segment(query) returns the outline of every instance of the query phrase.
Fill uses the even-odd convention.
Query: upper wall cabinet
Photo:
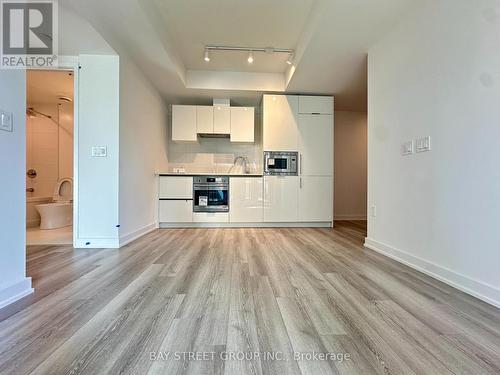
[[[231,116],[230,107],[225,105],[217,105],[213,107],[214,115],[214,134],[230,134],[231,128]]]
[[[202,134],[210,134],[214,133],[214,110],[213,106],[197,106],[196,109],[197,118],[196,123],[197,129],[197,133]]]
[[[197,142],[197,134],[209,134],[230,135],[231,142],[254,142],[254,107],[231,107],[226,105],[206,106],[176,105],[172,105],[172,141],[183,142]]]
[[[197,142],[197,106],[180,105],[172,105],[172,141],[178,141]]]
[[[334,104],[331,96],[326,97],[324,96],[298,96],[298,113],[303,114],[318,114],[333,115]]]
[[[254,142],[254,107],[231,107],[230,134],[230,142]]]
[[[298,119],[299,96],[271,95],[264,95],[263,100],[263,147],[264,151],[297,151],[299,142]]]

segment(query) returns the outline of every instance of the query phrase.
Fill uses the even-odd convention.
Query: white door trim
[[[73,176],[73,247],[76,247],[78,235],[78,188],[79,184],[78,175],[78,164],[79,126],[79,111],[78,107],[79,101],[79,56],[58,56],[59,62],[57,67],[50,67],[37,69],[37,70],[60,71],[72,71],[74,79],[73,98]]]

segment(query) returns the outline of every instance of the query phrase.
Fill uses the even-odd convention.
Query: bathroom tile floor
[[[49,230],[42,230],[38,227],[32,228],[28,228],[26,237],[27,245],[72,245],[73,241],[73,227],[71,226],[62,228]]]

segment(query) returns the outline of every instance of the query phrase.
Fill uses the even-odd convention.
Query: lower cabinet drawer
[[[193,200],[160,200],[159,205],[159,222],[164,223],[186,223],[193,222]]]
[[[213,213],[201,212],[196,212],[194,213],[193,214],[193,222],[198,223],[228,223],[229,221],[229,213],[225,213],[217,212]]]

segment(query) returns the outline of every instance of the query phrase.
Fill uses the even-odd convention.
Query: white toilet
[[[73,225],[73,182],[72,178],[63,178],[58,181],[54,190],[53,203],[43,204],[37,205],[35,206],[41,217],[40,229],[44,230],[49,229],[55,229]]]

